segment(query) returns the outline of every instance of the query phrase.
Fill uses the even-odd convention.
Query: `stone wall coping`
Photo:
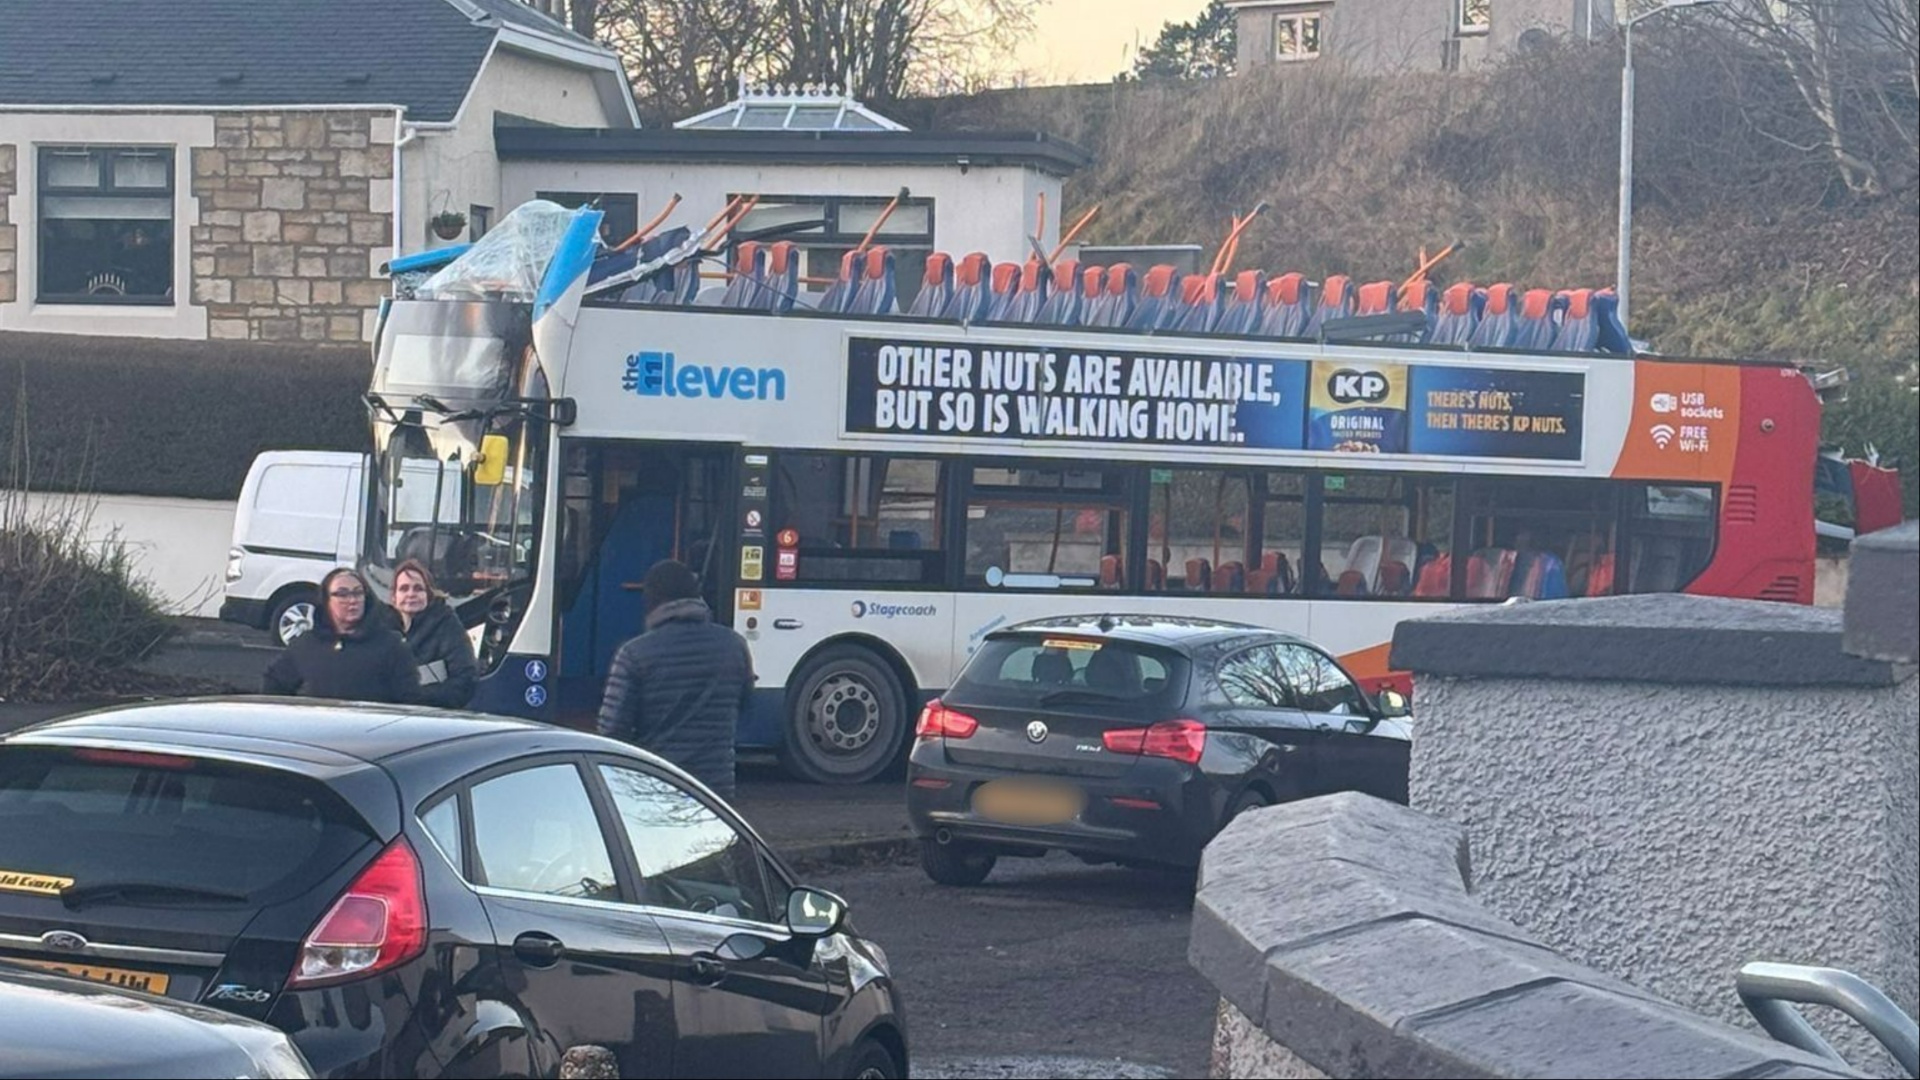
[[[1782,603],[1667,594],[1480,605],[1400,622],[1391,645],[1390,666],[1420,675],[1800,687],[1827,686],[1882,687],[1896,684],[1913,675],[1912,665],[1855,657],[1842,649],[1842,617],[1840,611]]]
[[[1849,580],[1844,613],[1844,647],[1848,652],[1871,659],[1913,664],[1920,653],[1920,520],[1910,520],[1901,525],[1857,538],[1851,543]]]
[[[1471,897],[1466,838],[1461,827],[1370,796],[1345,793],[1250,812],[1238,818],[1205,850],[1193,918],[1189,959],[1233,1006],[1305,1063],[1331,1077],[1842,1077],[1866,1075],[1751,1032],[1713,1021],[1561,956]]]

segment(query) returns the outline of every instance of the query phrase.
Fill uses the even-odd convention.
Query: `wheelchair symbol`
[[[536,708],[543,706],[547,699],[547,692],[544,686],[538,685],[532,685],[527,688],[524,695],[526,703],[530,706]]]

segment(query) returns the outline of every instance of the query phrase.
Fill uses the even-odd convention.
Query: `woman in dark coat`
[[[399,565],[394,577],[394,606],[402,623],[402,636],[411,650],[420,675],[420,702],[450,708],[465,708],[471,699],[478,670],[472,647],[460,620],[435,586],[430,571],[417,560],[408,559]]]
[[[265,673],[264,690],[270,694],[392,703],[413,703],[419,700],[420,688],[416,665],[405,641],[380,618],[368,616],[371,600],[365,579],[355,569],[343,567],[329,572],[321,583],[314,628],[291,641]]]

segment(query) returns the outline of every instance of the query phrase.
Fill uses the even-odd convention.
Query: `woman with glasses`
[[[407,643],[380,618],[368,617],[370,601],[366,580],[353,568],[342,567],[329,572],[320,584],[321,599],[312,629],[293,640],[267,670],[263,689],[270,694],[391,703],[414,703],[420,701],[421,689],[417,665]]]
[[[407,559],[396,569],[393,584],[394,605],[401,622],[401,633],[419,667],[420,702],[448,708],[465,708],[472,697],[477,671],[473,649],[457,615],[436,588],[430,571],[419,560]]]

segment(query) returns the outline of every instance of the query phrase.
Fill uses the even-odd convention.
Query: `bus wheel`
[[[868,782],[884,773],[895,760],[908,734],[906,695],[897,676],[887,664],[866,649],[844,645],[823,650],[796,673],[785,736],[780,752],[782,765],[799,779],[828,784],[854,784]]]

